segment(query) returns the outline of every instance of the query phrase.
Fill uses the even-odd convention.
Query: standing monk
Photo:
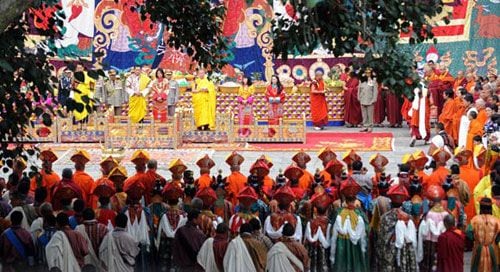
[[[468,134],[471,121],[469,118],[469,114],[472,112],[476,112],[477,115],[477,110],[474,106],[473,101],[473,96],[470,94],[465,94],[462,98],[463,104],[465,108],[462,115],[461,115],[459,123],[458,138],[458,147],[467,147],[467,136]]]
[[[438,121],[444,124],[444,129],[448,135],[452,135],[453,129],[453,120],[455,113],[454,111],[453,94],[452,90],[448,89],[443,94],[445,102],[444,103],[442,112],[439,116]]]
[[[198,72],[198,77],[195,81],[194,87],[192,91],[192,102],[194,113],[195,124],[198,130],[208,130],[215,129],[216,101],[216,91],[215,86],[207,77],[204,69],[200,69]]]
[[[102,173],[102,177],[96,180],[92,188],[91,192],[90,201],[91,202],[86,205],[94,209],[98,208],[98,198],[103,196],[100,191],[99,194],[96,194],[96,188],[103,186],[107,188],[112,189],[113,193],[105,196],[110,197],[114,194],[115,187],[112,181],[108,177],[110,173],[114,168],[118,166],[118,163],[111,155],[100,162],[101,171]]]
[[[323,73],[320,71],[316,71],[315,78],[311,85],[311,94],[310,98],[311,104],[311,117],[313,124],[315,130],[323,130],[328,123],[328,110],[325,92],[325,84],[323,78]]]
[[[430,138],[430,103],[428,91],[427,87],[421,82],[418,87],[414,90],[415,94],[414,99],[412,103],[411,120],[410,124],[412,140],[410,144],[410,148],[414,146],[416,141],[422,139],[427,143]]]
[[[466,79],[465,79],[463,71],[459,71],[458,70],[456,79],[454,80],[453,87],[453,91],[455,92],[461,87],[465,87],[466,83]]]
[[[307,170],[306,164],[311,160],[310,156],[302,150],[296,154],[292,157],[292,159],[297,165],[299,167],[303,170],[303,175],[300,177],[298,186],[304,190],[308,190],[311,186],[313,182],[314,178],[312,174],[308,171]]]
[[[358,126],[361,122],[361,107],[360,103],[358,99],[358,91],[359,81],[357,77],[354,72],[350,72],[349,76],[344,87],[344,100],[345,106],[344,119],[347,127]]]
[[[142,150],[136,150],[132,156],[131,161],[135,164],[136,174],[126,179],[124,183],[124,188],[127,187],[127,184],[133,184],[137,182],[141,183],[141,184],[144,188],[144,180],[147,179],[145,172],[146,170],[146,164],[149,160],[149,154]],[[142,194],[140,198],[143,196]],[[125,188],[124,191],[126,191]]]
[[[329,162],[336,158],[336,154],[329,148],[331,147],[326,147],[321,149],[318,153],[318,157],[322,162],[324,169],[320,172],[320,176],[322,176],[324,180],[323,186],[326,188],[326,187],[330,186],[332,179],[331,175],[325,170],[327,165],[329,164]]]
[[[470,123],[467,135],[467,139],[465,148],[473,153],[474,149],[474,145],[473,140],[475,136],[480,136],[480,138],[483,134],[483,132],[484,124],[480,123],[477,119],[478,114],[476,113],[478,112],[471,111],[468,115],[468,117],[470,121]]]
[[[458,144],[458,140],[461,116],[462,116],[465,109],[465,107],[463,103],[462,98],[467,92],[464,88],[459,88],[456,92],[455,98],[453,100],[453,113],[454,115],[452,121],[452,132],[450,135],[453,139],[456,145]]]
[[[200,176],[195,182],[195,186],[196,186],[198,191],[199,191],[210,186],[212,182],[212,179],[210,175],[210,169],[214,167],[215,166],[215,162],[207,155],[206,155],[200,159],[196,162],[197,165],[200,169]]]
[[[393,90],[387,90],[386,93],[386,97],[385,99],[386,103],[386,107],[387,121],[389,122],[389,126],[392,127],[401,127],[402,123],[402,115],[401,113],[402,109],[400,99],[401,98],[397,96]],[[408,111],[407,109],[406,113],[406,115]]]
[[[227,182],[228,198],[235,207],[238,201],[237,198],[239,193],[245,186],[247,181],[247,177],[243,175],[240,171],[240,165],[244,162],[244,158],[239,154],[234,151],[226,158],[226,163],[230,166],[231,174],[227,177],[226,182]]]
[[[386,87],[381,84],[378,87],[377,97],[376,101],[374,105],[374,114],[373,118],[374,126],[379,127],[381,127],[383,122],[384,122],[386,115],[386,102],[385,98],[387,97],[386,95],[387,87]]]
[[[46,201],[50,202],[51,200],[53,188],[57,186],[61,179],[57,173],[52,170],[52,164],[59,159],[58,158],[55,153],[49,149],[41,152],[40,155],[40,159],[42,162],[42,169],[40,173],[40,177],[36,176],[31,179],[30,188],[30,192],[34,193],[36,189],[41,187],[46,188],[47,192],[47,196]]]
[[[463,232],[455,227],[455,218],[451,215],[447,215],[444,219],[444,224],[446,231],[438,237],[437,252],[437,261],[438,271],[457,271],[455,272],[463,271],[463,261],[465,236]]]
[[[85,172],[85,166],[90,160],[90,155],[84,150],[77,150],[71,159],[75,164],[75,172],[73,175],[73,179],[76,184],[81,188],[82,192],[83,201],[88,205],[90,205],[90,198],[92,191],[93,186],[94,188],[94,179],[90,175]]]

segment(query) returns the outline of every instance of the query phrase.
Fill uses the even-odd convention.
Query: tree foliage
[[[413,84],[402,84],[407,79],[416,78],[411,66],[413,55],[409,52],[403,51],[397,46],[401,33],[412,33],[408,41],[413,44],[433,39],[432,27],[425,18],[434,16],[442,12],[442,2],[438,0],[378,0],[374,1],[364,0],[290,0],[291,3],[298,15],[293,18],[289,16],[280,16],[274,23],[273,33],[274,37],[274,53],[286,59],[289,53],[302,54],[309,54],[318,47],[326,49],[336,56],[347,54],[362,53],[364,58],[355,60],[355,66],[371,66],[378,75],[378,79],[390,88],[399,92],[405,92],[413,88]]]

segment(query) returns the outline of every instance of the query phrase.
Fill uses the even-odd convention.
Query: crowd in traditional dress
[[[326,146],[316,154],[325,168],[312,173],[306,168],[312,157],[303,150],[294,155],[289,166],[274,179],[269,175],[273,162],[264,155],[252,162],[248,176],[239,171],[245,157],[233,151],[225,160],[232,172],[227,177],[211,172],[216,163],[207,155],[198,160],[199,175],[188,169],[181,158],[171,161],[168,168],[172,176],[168,180],[157,173],[157,162],[141,149],[131,156],[137,173],[130,174],[111,156],[99,163],[103,175],[95,181],[84,169],[91,159],[86,151],[78,150],[71,156],[75,169],[64,168],[61,178],[51,169],[58,156],[49,149],[41,152],[42,170],[30,179],[26,175],[26,162],[20,157],[14,161],[13,172],[6,183],[1,184],[3,194],[0,203],[0,258],[4,271],[221,271],[463,271],[464,250],[472,250],[471,271],[496,271],[499,265],[500,201],[500,163],[497,152],[491,150],[479,153],[459,148],[453,155],[444,148],[434,148],[405,155],[393,177],[384,172],[389,160],[377,152],[365,163],[353,149],[340,156]],[[367,165],[373,166],[374,174],[368,174]]]

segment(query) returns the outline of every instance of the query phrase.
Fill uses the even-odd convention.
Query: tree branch
[[[0,32],[2,32],[15,20],[21,16],[23,12],[24,12],[30,7],[34,4],[35,0],[0,0],[0,14],[3,16],[0,16]]]

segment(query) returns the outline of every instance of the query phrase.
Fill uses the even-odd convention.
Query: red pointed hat
[[[251,166],[250,171],[251,174],[254,174],[259,177],[264,177],[268,175],[270,171],[268,165],[263,161],[257,161]]]
[[[433,159],[437,162],[435,163],[445,164],[451,157],[450,153],[446,151],[442,148],[441,148],[437,150],[432,154]]]
[[[123,187],[123,192],[127,193],[127,197],[128,197],[135,200],[140,200],[144,194],[145,190],[145,188],[141,180],[137,179],[132,179],[128,178],[130,179],[125,180],[125,183]]]
[[[379,153],[377,153],[371,157],[369,163],[377,170],[383,170],[384,168],[389,162],[387,158]]]
[[[42,151],[40,154],[40,160],[44,161],[48,161],[53,163],[53,162],[57,161],[58,157],[57,156],[51,149],[49,149]]]
[[[265,155],[260,155],[262,156],[258,158],[257,161],[262,161],[266,163],[269,169],[273,167],[274,164],[272,162],[270,158]]]
[[[173,200],[181,198],[184,194],[183,190],[177,183],[171,182],[164,187],[162,194],[163,198],[167,200]]]
[[[305,152],[302,149],[301,151],[295,154],[292,158],[293,161],[298,164],[301,162],[303,162],[305,164],[311,161],[311,157]]]
[[[213,205],[217,199],[217,196],[214,190],[210,187],[205,187],[197,192],[196,197],[202,199],[204,208],[205,207],[209,207]]]
[[[441,200],[444,198],[445,194],[445,193],[442,187],[437,185],[431,185],[427,188],[426,193],[426,197],[431,200],[433,200],[437,199]]]
[[[409,194],[404,184],[399,184],[397,185],[392,185],[389,190],[387,194],[387,195],[391,200],[392,202],[400,204],[409,199]]]
[[[304,175],[304,171],[294,163],[293,163],[285,169],[284,175],[287,179],[291,180],[293,179],[297,180],[301,178]]]
[[[354,197],[358,194],[361,189],[360,185],[351,177],[349,176],[346,180],[342,181],[340,187],[340,193],[346,197]]]
[[[169,170],[172,174],[181,175],[187,170],[187,166],[183,163],[181,159],[175,159],[171,161],[169,165]]]
[[[455,150],[454,159],[459,165],[463,165],[467,164],[472,157],[473,156],[473,152],[469,150],[467,150],[463,148],[457,147]]]
[[[207,155],[205,155],[205,156],[201,158],[196,162],[197,166],[201,169],[210,169],[214,167],[215,166],[215,162]]]
[[[273,198],[278,201],[279,204],[284,205],[288,205],[294,201],[295,199],[295,195],[289,186],[283,186],[279,188],[278,188],[275,193],[274,192]]]
[[[333,158],[336,158],[336,154],[333,152],[329,146],[322,148],[318,153],[318,157],[321,161],[326,162],[324,161],[329,161]]]
[[[361,161],[361,157],[352,149],[343,154],[342,159],[347,165],[351,165],[354,161]]]
[[[60,183],[55,189],[53,194],[52,201],[55,205],[54,206],[60,207],[61,200],[64,199],[68,199],[70,200],[76,198],[81,198],[81,192],[76,184]]]
[[[342,173],[344,168],[344,164],[342,164],[342,162],[335,158],[332,160],[326,165],[325,170],[332,176],[340,176]]]
[[[92,191],[92,194],[97,196],[100,197],[110,197],[114,195],[116,191],[114,183],[110,180],[106,178],[104,178],[97,181],[95,186]]]
[[[246,186],[239,192],[237,197],[239,201],[243,206],[248,207],[254,203],[258,200],[258,196],[255,191],[251,186]]]
[[[244,161],[244,157],[239,154],[235,151],[233,151],[226,159],[225,161],[228,165],[233,166],[237,166],[241,165]]]
[[[107,174],[109,174],[113,169],[119,165],[117,161],[111,156],[108,157],[100,162],[101,169]]]
[[[421,170],[423,170],[429,159],[428,158],[424,152],[420,150],[421,151],[416,151],[416,152],[412,154],[414,161],[413,160],[416,169]]]
[[[326,193],[324,189],[320,190],[319,190],[311,197],[310,201],[313,206],[317,208],[321,208],[326,209],[333,201],[332,197],[327,193]]]

